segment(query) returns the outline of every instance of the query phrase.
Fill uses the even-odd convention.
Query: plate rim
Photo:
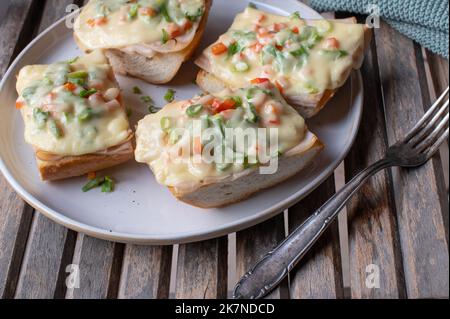
[[[108,230],[83,223],[68,217],[47,206],[41,202],[29,192],[14,178],[1,157],[0,158],[0,171],[13,189],[22,199],[35,209],[51,220],[72,230],[94,237],[115,242],[154,245],[169,245],[200,241],[223,236],[230,233],[239,231],[260,223],[273,217],[303,199],[324,182],[329,177],[345,158],[353,145],[357,135],[362,118],[363,108],[364,89],[362,80],[362,76],[359,70],[354,70],[350,76],[351,86],[350,95],[354,96],[353,88],[355,80],[359,89],[358,93],[361,97],[361,103],[355,107],[356,119],[350,133],[351,137],[347,146],[341,157],[334,164],[327,167],[327,169],[321,172],[316,177],[309,185],[316,185],[299,194],[300,190],[276,204],[255,214],[212,230],[202,230],[183,232],[160,234],[156,236]],[[8,68],[4,75],[0,84],[0,91],[3,91],[5,84],[10,77],[11,73],[20,62],[25,54],[48,33],[66,20],[76,15],[79,11],[75,11],[63,17],[51,25],[30,42],[17,56]],[[293,0],[292,3],[307,10],[312,11],[318,15],[321,15],[310,7],[303,3]],[[259,0],[262,4],[269,5],[268,0]],[[276,6],[276,3],[270,5]]]

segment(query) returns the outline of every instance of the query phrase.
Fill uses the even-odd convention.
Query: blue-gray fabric
[[[379,7],[380,17],[394,28],[408,37],[414,40],[430,50],[448,59],[449,39],[449,0],[309,0],[309,5],[320,12],[329,11],[339,11],[362,14],[368,14],[368,7],[373,4]]]

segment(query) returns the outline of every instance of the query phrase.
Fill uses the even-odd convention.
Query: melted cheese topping
[[[94,50],[92,49],[122,48],[137,45],[156,43],[164,44],[171,39],[176,39],[180,42],[185,42],[189,44],[197,28],[205,9],[205,0],[140,0],[136,1],[114,0],[91,0],[83,9],[75,23],[75,34],[81,46],[85,49]],[[178,49],[184,49],[180,45]]]
[[[270,14],[248,7],[243,13],[237,15],[229,31],[220,37],[218,41],[206,49],[204,53],[209,61],[209,72],[215,75],[232,87],[244,87],[254,78],[268,78],[280,88],[285,95],[308,94],[316,94],[329,89],[334,89],[343,85],[352,67],[359,67],[360,61],[354,61],[354,53],[362,51],[364,44],[364,25],[341,23],[325,20],[317,20],[305,21],[295,14],[290,17],[281,16]]]
[[[233,91],[227,90],[216,94],[196,97],[191,100],[173,103],[166,106],[156,114],[148,115],[138,123],[136,134],[137,145],[135,152],[135,160],[149,165],[159,183],[179,189],[193,190],[203,185],[219,180],[248,173],[248,169],[256,167],[261,163],[260,151],[263,143],[267,153],[272,157],[281,155],[292,150],[306,139],[307,131],[304,120],[295,110],[284,101],[279,92],[268,81],[248,88]],[[270,137],[263,141],[257,137],[248,139],[248,143],[243,147],[236,142],[238,137],[230,139],[225,133],[227,128],[236,129],[240,128],[253,130],[257,134],[258,128],[278,128],[277,150],[272,149]],[[208,161],[205,156],[210,155],[211,145],[215,145],[214,151],[227,148],[230,153],[225,153],[226,160],[218,160]],[[211,130],[218,139],[212,142],[211,138],[206,134],[206,130]],[[202,135],[195,135],[195,121],[200,129]],[[258,160],[252,164],[249,159],[252,155]],[[193,158],[200,153],[202,158],[197,161]]]
[[[50,65],[34,65],[24,67],[19,73],[16,86],[19,97],[16,103],[16,107],[20,108],[25,124],[25,141],[39,150],[62,156],[75,156],[98,152],[119,144],[126,140],[130,135],[128,119],[124,110],[120,103],[120,92],[114,79],[111,69],[102,53],[98,51],[77,59],[74,63],[61,62]]]

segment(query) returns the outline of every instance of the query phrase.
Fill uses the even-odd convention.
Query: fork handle
[[[336,217],[338,213],[350,198],[363,184],[367,179],[379,171],[390,166],[392,162],[387,159],[382,159],[363,170],[350,181],[339,191],[309,217],[276,247],[268,253],[247,272],[240,280],[237,284],[233,294],[233,298],[241,299],[242,298],[255,299],[263,297],[280,283],[281,281],[292,269],[308,251]]]

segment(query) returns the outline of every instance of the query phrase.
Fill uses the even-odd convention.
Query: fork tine
[[[425,153],[427,159],[431,158],[438,150],[444,141],[448,138],[449,134],[449,129],[447,126],[447,128],[445,131],[439,138]]]
[[[415,136],[415,135],[429,119],[438,107],[449,91],[449,87],[448,86],[441,95],[428,110],[418,122],[408,133],[405,139],[405,142],[409,141],[411,138]]]
[[[448,113],[448,109],[449,101],[447,98],[447,100],[439,109],[434,115],[430,121],[418,130],[416,134],[410,139],[410,143],[414,146],[422,142],[426,136],[430,134],[430,131],[432,131],[443,114]]]
[[[449,114],[447,113],[446,115],[441,121],[427,137],[421,142],[417,145],[417,149],[421,152],[425,149],[431,145],[433,145],[436,140],[441,134],[441,132],[445,129],[449,127],[449,123],[448,122],[449,118]]]

